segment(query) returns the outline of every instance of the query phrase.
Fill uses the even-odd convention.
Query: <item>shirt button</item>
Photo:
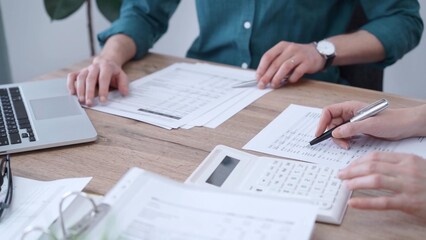
[[[251,27],[251,23],[248,21],[244,22],[244,25],[243,25],[245,29],[250,29]]]
[[[245,63],[242,63],[241,67],[245,69],[249,68],[248,67],[248,64],[244,62]]]

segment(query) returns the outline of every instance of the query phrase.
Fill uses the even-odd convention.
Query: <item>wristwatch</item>
[[[322,40],[318,42],[314,42],[316,49],[321,56],[326,60],[323,70],[327,69],[332,63],[336,55],[335,52],[335,47],[333,43],[327,40]]]

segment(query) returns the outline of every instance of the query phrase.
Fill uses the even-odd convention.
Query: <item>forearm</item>
[[[348,34],[334,36],[327,39],[335,44],[336,50],[336,56],[333,62],[333,65],[344,65],[366,63],[370,63],[382,61],[385,57],[385,51],[383,46],[379,40],[369,32],[362,30],[356,32]]]
[[[392,64],[403,57],[408,52],[414,48],[420,41],[423,29],[423,23],[419,13],[420,6],[418,0],[392,0],[382,1],[360,0],[360,3],[365,13],[367,19],[371,20],[360,28],[361,29],[372,34],[380,41],[384,48],[386,55],[384,60],[376,64],[377,67],[383,68]]]
[[[416,126],[417,126],[417,131],[413,131],[413,136],[426,136],[426,104],[423,104],[423,105],[412,108],[412,115],[414,115],[413,121],[413,125]]]
[[[122,34],[118,34],[110,37],[106,42],[99,56],[94,59],[94,62],[98,61],[101,58],[105,60],[114,61],[117,65],[121,66],[123,65],[135,56],[136,52],[136,45],[132,39],[126,35]]]

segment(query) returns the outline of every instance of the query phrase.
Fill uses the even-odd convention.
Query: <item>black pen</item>
[[[309,142],[311,146],[323,141],[333,136],[332,135],[333,130],[342,125],[350,122],[354,122],[363,120],[369,117],[371,117],[377,114],[382,111],[388,107],[388,103],[386,99],[382,99],[380,100],[375,102],[359,110],[356,115],[352,117],[349,121],[344,122],[328,130],[316,138]]]

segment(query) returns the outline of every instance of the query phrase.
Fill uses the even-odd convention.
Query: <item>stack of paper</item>
[[[195,126],[201,126],[215,128],[251,103],[271,90],[261,90],[255,87],[239,88],[233,88],[233,86],[248,80],[255,79],[255,72],[251,71],[207,64],[199,64],[177,63],[155,73],[134,81],[130,83],[130,94],[124,97],[117,91],[110,92],[108,103],[95,105],[92,109],[145,122],[168,129],[179,128],[189,129]]]
[[[81,239],[97,239],[102,237],[106,239],[151,239],[174,240],[178,239],[193,240],[211,240],[215,239],[232,240],[276,240],[280,239],[295,240],[309,240],[313,229],[317,211],[317,207],[308,202],[249,194],[233,193],[211,189],[199,188],[193,185],[183,184],[137,168],[132,168],[104,198],[103,203],[111,206],[110,210],[100,222],[86,235]]]
[[[87,215],[89,209],[82,205],[89,199],[77,198],[72,202],[64,213],[64,226],[67,236],[63,236],[60,221],[56,221],[49,229],[49,235],[45,234],[41,239],[71,239],[151,239],[174,240],[180,239],[191,240],[211,240],[215,239],[232,240],[238,239],[243,240],[309,240],[313,231],[318,208],[310,202],[299,199],[285,199],[274,196],[265,196],[243,193],[237,193],[213,189],[202,188],[194,185],[184,184],[139,168],[131,168],[113,188],[101,199],[97,201],[97,211]]]

